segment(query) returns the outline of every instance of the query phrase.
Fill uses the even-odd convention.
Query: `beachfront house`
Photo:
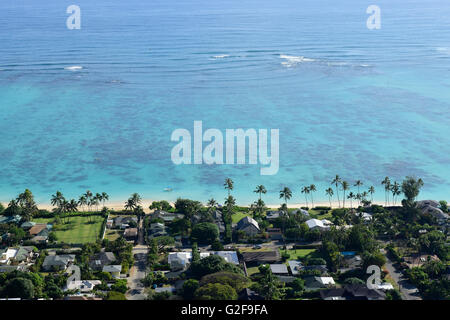
[[[238,231],[242,231],[249,236],[253,236],[259,233],[260,233],[260,228],[258,222],[256,221],[252,218],[248,216],[246,216],[239,221],[236,226],[236,230]]]

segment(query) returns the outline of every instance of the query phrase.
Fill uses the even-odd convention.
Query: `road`
[[[143,219],[140,219],[138,230],[138,244],[133,247],[133,255],[135,258],[135,262],[133,266],[130,271],[130,275],[127,279],[127,282],[129,289],[126,294],[126,298],[129,300],[145,300],[146,296],[144,292],[145,287],[141,284],[141,280],[145,278],[146,274],[146,264],[148,251],[148,247],[144,244]]]
[[[386,257],[386,262],[385,266],[390,275],[398,285],[403,299],[406,300],[423,300],[420,296],[417,288],[413,285],[406,279],[401,271],[395,267],[393,261],[389,259],[389,256],[383,248],[382,252]]]

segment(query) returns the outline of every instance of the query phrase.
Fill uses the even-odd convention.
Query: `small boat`
[[[170,187],[166,187],[165,189],[164,187],[164,192],[171,192],[173,189]]]

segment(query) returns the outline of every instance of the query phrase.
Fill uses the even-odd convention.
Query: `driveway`
[[[406,300],[422,300],[422,298],[420,297],[418,289],[405,278],[403,274],[399,269],[395,267],[393,261],[389,259],[388,255],[384,249],[381,249],[382,253],[386,256],[386,262],[385,266],[390,275],[398,285],[403,299]]]
[[[138,243],[133,249],[133,255],[135,259],[135,263],[130,270],[130,275],[127,279],[127,282],[129,289],[126,294],[126,298],[129,300],[145,300],[146,296],[144,292],[145,287],[141,284],[141,280],[145,278],[146,274],[146,263],[148,251],[148,247],[144,244],[143,225],[143,219],[141,219],[138,228]]]

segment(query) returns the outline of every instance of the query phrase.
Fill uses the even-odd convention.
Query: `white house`
[[[1,253],[0,262],[0,264],[8,265],[11,261],[16,255],[18,251],[18,249],[12,248],[8,248],[5,252]]]
[[[172,271],[182,270],[186,269],[192,260],[192,252],[187,251],[185,252],[175,252],[169,253],[168,258],[168,262],[170,267]],[[211,252],[200,252],[200,260],[211,255],[218,255],[225,259],[227,262],[238,265],[239,263],[236,251],[215,251]]]
[[[73,290],[77,290],[83,293],[92,291],[96,285],[100,285],[102,282],[99,280],[76,280],[68,283],[68,286],[65,287],[64,291]]]
[[[306,221],[308,228],[312,230],[317,229],[322,231],[323,230],[328,230],[329,228],[327,221],[325,221],[325,224],[322,220],[314,219],[310,219]]]

